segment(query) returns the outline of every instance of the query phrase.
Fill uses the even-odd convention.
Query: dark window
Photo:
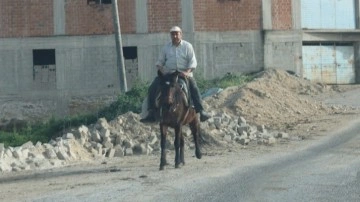
[[[130,46],[128,47],[123,47],[123,54],[125,59],[137,59],[137,47],[135,46]]]
[[[87,0],[87,3],[90,4],[110,4],[113,2],[110,0]]]
[[[39,49],[37,50],[33,50],[33,65],[55,65],[55,49]]]

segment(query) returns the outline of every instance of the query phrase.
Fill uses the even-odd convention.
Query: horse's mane
[[[161,100],[161,105],[163,112],[166,111],[172,114],[177,117],[178,120],[182,120],[186,118],[186,114],[188,113],[188,109],[187,98],[183,90],[184,86],[180,85],[178,81],[180,79],[184,79],[185,81],[185,78],[181,76],[179,72],[173,72],[175,73],[164,75],[162,75],[162,79],[161,86],[163,92],[162,93],[161,97],[162,101]],[[168,98],[172,96],[172,103],[168,103],[166,99],[170,99]],[[169,97],[168,93],[173,93]]]

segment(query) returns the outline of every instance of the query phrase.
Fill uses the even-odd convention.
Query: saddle
[[[190,93],[188,81],[185,77],[179,76],[178,81],[178,85],[179,83],[180,87],[184,93],[185,95],[186,106],[193,106],[192,101]],[[155,97],[156,97],[155,101],[155,105],[158,109],[160,107],[159,104],[160,102],[161,92],[162,91],[158,90]]]

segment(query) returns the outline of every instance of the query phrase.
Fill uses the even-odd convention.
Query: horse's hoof
[[[196,155],[197,159],[201,159],[202,158],[202,154],[199,152],[197,152]]]
[[[159,170],[162,171],[164,170],[164,166],[160,166]]]
[[[180,165],[178,164],[174,166],[176,167],[174,168],[180,168]]]

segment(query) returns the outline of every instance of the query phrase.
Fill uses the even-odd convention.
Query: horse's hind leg
[[[181,163],[180,146],[181,127],[179,126],[174,129],[175,131],[175,138],[174,142],[175,152],[175,168],[179,168],[180,163]]]
[[[193,121],[188,125],[190,125],[191,133],[192,131],[195,147],[195,154],[198,159],[201,159],[202,157],[202,155],[199,142],[199,136],[200,126],[199,121],[198,119],[194,119],[194,121]]]
[[[164,170],[164,166],[167,164],[166,159],[166,150],[165,152],[166,146],[166,141],[167,131],[167,127],[161,124],[160,124],[161,140],[160,145],[161,143],[161,153],[160,166],[160,170]]]
[[[185,143],[184,141],[184,137],[181,131],[180,133],[180,164],[181,162],[184,166],[185,165],[184,154],[184,147]]]

